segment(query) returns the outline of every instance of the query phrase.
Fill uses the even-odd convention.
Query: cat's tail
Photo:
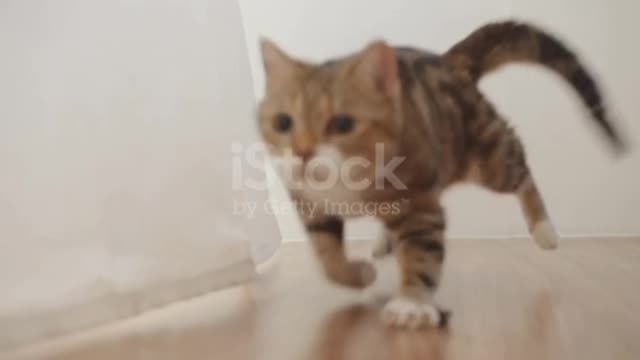
[[[618,153],[623,153],[626,147],[625,143],[607,115],[602,96],[597,84],[574,53],[565,46],[561,41],[549,34],[533,26],[513,21],[488,24],[478,29],[452,47],[444,56],[445,61],[455,71],[461,73],[476,82],[483,76],[508,63],[521,62],[536,63],[550,69],[564,78],[576,91],[600,128],[606,135]]]

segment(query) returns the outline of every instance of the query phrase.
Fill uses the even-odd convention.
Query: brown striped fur
[[[486,25],[475,31],[466,38],[451,48],[444,56],[452,70],[464,75],[476,82],[484,75],[507,63],[520,62],[536,63],[545,66],[565,79],[577,92],[597,123],[618,151],[624,151],[624,143],[620,136],[607,117],[602,97],[596,83],[574,53],[568,49],[557,39],[541,30],[526,24],[511,21]]]
[[[516,194],[535,239],[544,247],[555,247],[555,239],[544,204],[529,170],[523,146],[515,132],[478,89],[477,82],[483,75],[508,62],[523,61],[539,63],[553,70],[567,80],[578,93],[600,127],[617,148],[622,148],[622,142],[606,115],[602,97],[594,81],[571,51],[550,35],[525,24],[507,22],[488,25],[476,31],[441,56],[413,48],[392,48],[382,41],[374,42],[358,53],[322,64],[313,64],[291,58],[267,40],[263,44],[263,54],[267,76],[267,91],[259,110],[259,124],[264,139],[276,155],[289,149],[306,161],[313,158],[320,146],[329,146],[339,152],[344,159],[359,157],[374,161],[376,144],[383,144],[385,155],[406,159],[394,172],[406,187],[400,190],[390,186],[343,192],[352,201],[383,202],[401,202],[398,212],[377,216],[385,223],[388,236],[394,242],[402,273],[403,294],[410,296],[435,290],[439,282],[441,266],[445,257],[444,234],[446,222],[440,199],[442,192],[452,184],[463,181],[474,181],[496,192]],[[324,213],[300,213],[328,278],[347,286],[364,287],[374,280],[374,270],[367,262],[352,262],[344,254],[342,229],[344,218]],[[337,134],[330,131],[336,114],[349,114],[356,124],[349,133]],[[319,203],[334,194],[293,189],[290,193],[295,200]],[[292,128],[283,134],[274,127],[274,121],[281,114],[287,114],[292,120]],[[375,176],[371,169],[359,168],[352,177],[373,180]]]

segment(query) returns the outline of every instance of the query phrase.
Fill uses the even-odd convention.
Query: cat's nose
[[[313,138],[307,133],[301,133],[296,135],[293,140],[293,150],[296,156],[301,158],[305,164],[314,154],[314,145]]]
[[[302,159],[303,163],[306,163],[313,157],[314,153],[312,148],[308,148],[310,149],[305,149],[297,151],[296,150],[296,155]]]

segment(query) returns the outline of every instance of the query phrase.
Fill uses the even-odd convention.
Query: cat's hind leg
[[[529,177],[516,192],[522,209],[527,221],[530,233],[539,246],[544,249],[555,249],[558,245],[558,234],[545,208],[544,202],[531,176]]]
[[[478,131],[477,144],[473,153],[471,165],[476,181],[491,190],[501,193],[511,193],[517,196],[528,225],[529,231],[536,242],[542,249],[553,249],[557,247],[558,241],[558,235],[547,212],[543,198],[538,190],[527,163],[524,148],[516,133],[506,122],[499,118],[495,118],[483,128]]]

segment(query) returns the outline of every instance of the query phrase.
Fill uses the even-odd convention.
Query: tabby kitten
[[[441,56],[409,47],[392,47],[383,41],[372,42],[362,51],[340,59],[314,64],[292,58],[266,39],[262,43],[262,53],[266,75],[266,95],[259,107],[259,128],[272,153],[277,156],[292,155],[293,162],[285,179],[293,199],[301,204],[298,208],[318,257],[328,278],[342,285],[361,289],[375,279],[375,270],[367,261],[353,261],[346,257],[343,244],[343,224],[346,218],[365,214],[367,208],[383,222],[389,243],[376,250],[378,256],[393,248],[400,264],[402,289],[383,307],[383,317],[389,324],[411,327],[440,324],[443,317],[432,302],[432,296],[438,285],[445,253],[444,234],[446,222],[441,200],[442,192],[453,184],[466,181],[478,183],[495,192],[514,194],[519,200],[533,238],[544,249],[554,249],[558,239],[526,161],[524,148],[516,133],[479,90],[477,84],[481,77],[508,62],[526,62],[540,64],[560,75],[576,90],[597,124],[618,151],[623,149],[623,142],[607,117],[599,88],[574,54],[555,38],[529,25],[513,22],[502,22],[481,27]]]

